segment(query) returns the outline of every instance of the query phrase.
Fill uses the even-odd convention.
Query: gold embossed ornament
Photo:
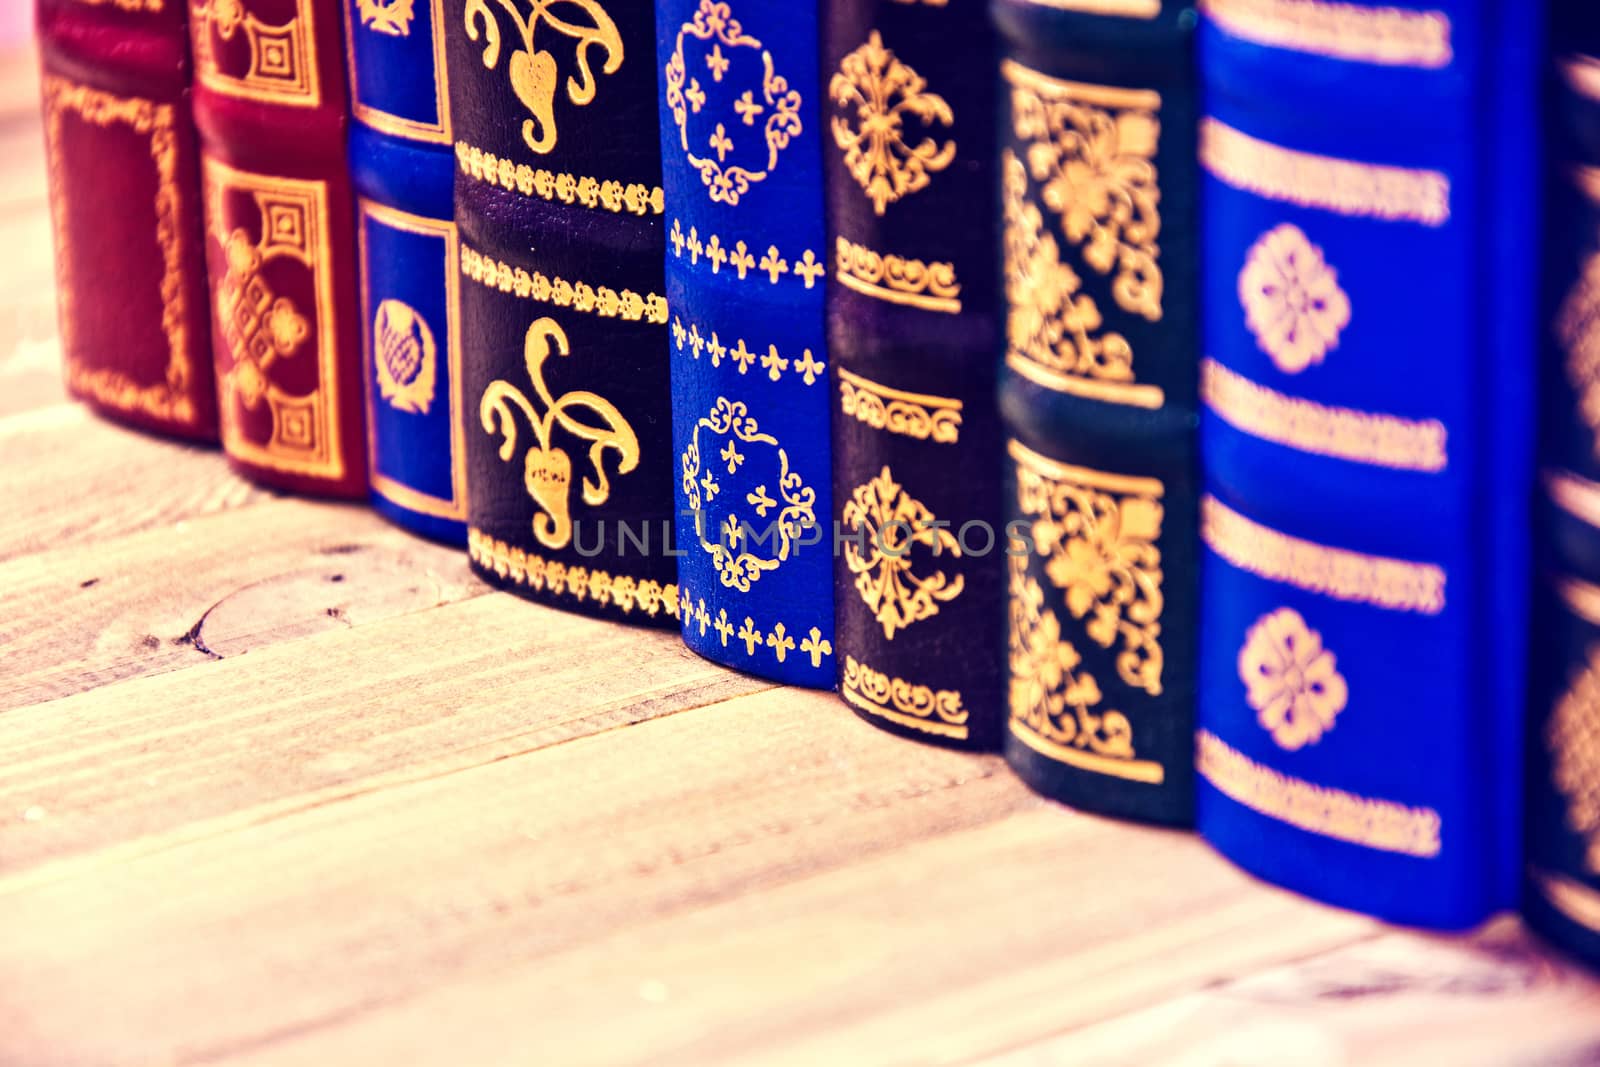
[[[1238,293],[1247,317],[1247,325],[1279,370],[1293,375],[1323,361],[1327,354],[1338,346],[1340,333],[1351,321],[1351,302],[1338,284],[1337,273],[1326,263],[1322,251],[1295,225],[1283,224],[1264,235],[1251,249],[1238,280]]]
[[[1337,670],[1335,656],[1324,648],[1320,634],[1310,628],[1300,614],[1289,608],[1280,608],[1261,617],[1249,631],[1238,657],[1238,673],[1246,688],[1246,701],[1258,714],[1258,721],[1281,747],[1292,752],[1319,741],[1346,706],[1349,688]]]
[[[844,165],[872,202],[876,214],[882,217],[888,204],[928,187],[931,174],[944,170],[953,161],[958,147],[953,140],[940,145],[930,136],[917,137],[907,131],[908,120],[914,119],[926,128],[937,123],[949,128],[955,120],[952,109],[943,97],[929,91],[926,80],[885,46],[879,32],[873,30],[867,42],[845,57],[829,84],[829,93],[840,109],[854,109],[854,122],[849,114],[833,116],[832,129],[836,144],[844,151]]]
[[[381,396],[400,411],[417,414],[427,414],[434,397],[437,355],[434,336],[425,319],[412,308],[399,300],[385,299],[378,306],[372,329],[374,364]]]
[[[410,25],[414,18],[414,0],[357,0],[357,11],[361,24],[377,32],[392,36],[409,36]]]

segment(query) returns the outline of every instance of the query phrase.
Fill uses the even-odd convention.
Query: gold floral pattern
[[[417,414],[427,414],[433,401],[437,372],[437,346],[433,332],[426,320],[416,309],[398,299],[386,298],[377,307],[371,333],[376,378],[381,396],[400,411]]]
[[[1238,293],[1246,314],[1248,327],[1281,372],[1295,374],[1323,361],[1327,353],[1338,347],[1340,332],[1351,322],[1351,303],[1338,283],[1337,272],[1326,263],[1321,249],[1312,244],[1300,228],[1284,223],[1262,236],[1250,251],[1238,281]]]
[[[1324,648],[1321,638],[1294,609],[1280,608],[1261,617],[1248,632],[1237,662],[1239,676],[1246,688],[1247,704],[1257,712],[1259,724],[1271,733],[1277,745],[1294,752],[1321,739],[1347,705],[1348,691],[1346,681],[1336,668],[1336,656]]]
[[[1028,574],[1026,559],[1009,556],[1009,711],[1011,732],[1040,753],[1084,769],[1150,783],[1163,781],[1162,765],[1137,759],[1130,720],[1118,710],[1096,710],[1105,698],[1094,676],[1083,669],[1081,653],[1063,636],[1059,617],[1046,606],[1042,586]]]
[[[577,565],[568,565],[505,543],[474,527],[468,530],[469,557],[475,562],[504,579],[540,592],[548,590],[552,595],[565,596],[580,602],[591,601],[601,606],[614,605],[626,614],[636,610],[645,615],[677,617],[679,609],[679,587],[674,583],[664,583]]]
[[[921,577],[914,571],[913,546],[928,548],[936,556],[946,551],[959,558],[962,554],[957,537],[945,528],[934,526],[935,514],[922,502],[910,496],[886,465],[878,475],[854,489],[842,512],[844,527],[860,532],[860,540],[846,540],[844,558],[858,594],[883,628],[885,639],[893,641],[897,632],[938,614],[939,604],[955,600],[964,590],[964,576],[957,574],[953,580],[941,569]]]
[[[965,739],[969,736],[968,721],[970,716],[959,691],[933,688],[879,672],[847,654],[840,682],[840,693],[846,701],[868,713],[923,732],[956,739]]]
[[[1161,483],[1152,479],[1124,478],[1057,463],[1012,441],[1009,449],[1015,464],[1018,515],[1032,521],[1031,533],[1036,552],[1046,557],[1045,573],[1060,592],[1073,619],[1087,620],[1084,633],[1101,648],[1122,645],[1117,657],[1118,674],[1124,682],[1154,696],[1161,695],[1164,655],[1159,641],[1164,600],[1159,540],[1164,514]]]
[[[1544,737],[1552,762],[1552,785],[1565,798],[1567,827],[1585,843],[1585,865],[1590,873],[1600,877],[1600,645],[1591,645],[1586,652],[1586,659],[1557,703],[1545,727]]]
[[[924,136],[913,145],[908,139],[907,119],[915,119],[924,127],[953,125],[954,113],[943,97],[929,91],[926,80],[885,46],[879,32],[874,30],[865,43],[846,56],[828,84],[830,95],[838,109],[854,111],[854,115],[835,115],[831,121],[835,143],[844,151],[844,166],[871,200],[876,214],[882,217],[888,205],[929,186],[931,174],[943,171],[954,159],[958,147],[952,139],[941,146],[932,136]]]
[[[572,391],[553,397],[544,379],[544,364],[551,355],[570,356],[567,334],[553,318],[543,317],[531,324],[526,333],[524,355],[528,376],[539,404],[533,404],[519,387],[498,378],[485,389],[478,410],[483,431],[503,438],[498,453],[501,460],[509,463],[516,454],[518,439],[516,412],[521,414],[532,430],[535,440],[524,456],[524,487],[539,509],[531,526],[540,543],[551,549],[564,548],[572,537],[571,500],[573,466],[570,454],[553,443],[556,427],[589,444],[586,454],[594,473],[582,479],[582,501],[593,508],[609,499],[610,485],[604,461],[607,450],[616,453],[616,475],[626,475],[637,467],[641,450],[635,431],[614,404],[589,391]],[[574,413],[581,411],[592,413],[596,422],[585,421]]]
[[[1591,432],[1595,455],[1600,458],[1600,253],[1588,257],[1578,278],[1565,298],[1555,323],[1555,335],[1564,352],[1564,367],[1568,383],[1576,395],[1579,415]]]
[[[1163,277],[1157,261],[1157,240],[1161,232],[1160,189],[1154,160],[1160,139],[1159,95],[1142,91],[1121,91],[1051,80],[1008,61],[1005,67],[1012,86],[1013,135],[1026,146],[1024,161],[1030,178],[1040,187],[1040,201],[1056,215],[1064,236],[1094,271],[1113,278],[1112,295],[1120,308],[1154,322],[1162,318]]]
[[[957,279],[954,264],[946,261],[926,261],[890,254],[886,256],[840,236],[835,243],[836,277],[841,284],[861,294],[891,303],[954,315],[961,311],[961,285]]]
[[[502,31],[494,7],[509,19],[523,47],[511,52],[506,70],[513,91],[531,117],[523,121],[521,130],[524,141],[535,153],[547,154],[558,144],[555,110],[557,88],[564,83],[569,101],[582,108],[593,102],[597,92],[592,50],[600,50],[602,74],[616,74],[624,60],[624,45],[618,28],[598,0],[526,0],[529,10],[524,14],[521,0],[466,0],[463,23],[471,41],[484,40],[483,67],[494,70],[502,52]],[[576,40],[575,57],[576,73],[561,80],[555,53],[539,46],[541,27]]]
[[[765,180],[778,163],[780,154],[803,129],[800,117],[802,97],[774,68],[773,58],[758,39],[745,33],[728,3],[717,0],[701,0],[693,18],[679,29],[673,53],[665,69],[665,99],[680,133],[680,143],[691,166],[699,172],[712,201],[736,206],[753,185]],[[741,93],[731,88],[725,94],[733,98],[722,121],[715,121],[701,153],[699,136],[690,137],[691,117],[700,115],[711,102],[711,94],[697,72],[702,63],[713,86],[723,84],[735,62],[734,58],[748,51],[758,52],[761,69],[759,89],[746,86]],[[746,139],[733,140],[742,127],[755,127],[762,114],[766,116],[761,128],[764,151],[753,156],[738,149]],[[705,56],[696,55],[695,71],[691,71],[685,38],[711,45]],[[729,163],[730,155],[743,162]]]

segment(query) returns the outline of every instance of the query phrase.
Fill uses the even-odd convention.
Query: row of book
[[[415,532],[462,544],[490,584],[566,609],[679,630],[694,651],[735,668],[839,694],[872,723],[932,743],[1003,752],[1031,787],[1088,810],[1198,829],[1242,867],[1318,898],[1409,924],[1462,928],[1512,906],[1560,941],[1600,961],[1600,56],[1600,20],[1583,0],[1440,0],[1373,5],[1315,0],[622,0],[190,0],[38,0],[66,374],[73,391],[116,419],[221,445],[246,475],[290,491],[361,497]]]

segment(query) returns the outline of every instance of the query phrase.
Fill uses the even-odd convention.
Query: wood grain
[[[56,699],[130,677],[173,670],[331,629],[344,628],[477,595],[488,589],[472,577],[462,552],[406,536],[363,507],[284,500],[261,503],[238,515],[212,514],[174,526],[15,558],[0,565],[0,588],[6,591],[7,611],[0,618],[0,653],[8,683],[0,692],[0,710]]]

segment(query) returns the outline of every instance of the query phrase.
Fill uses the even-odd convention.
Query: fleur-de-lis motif
[[[935,516],[925,505],[908,494],[885,465],[880,474],[854,490],[842,511],[844,525],[861,531],[861,541],[850,540],[845,543],[845,563],[855,578],[855,588],[884,630],[885,638],[892,641],[898,631],[938,614],[939,604],[956,599],[964,590],[964,576],[957,574],[953,583],[942,569],[922,577],[915,573],[911,550],[916,544],[931,549],[934,555],[947,550],[957,557],[962,555],[958,539],[948,530],[934,525]]]
[[[539,30],[543,27],[576,40],[576,74],[565,79],[566,93],[573,105],[586,106],[596,97],[597,85],[591,62],[591,48],[604,51],[601,74],[614,74],[624,62],[624,48],[619,29],[598,0],[526,0],[529,9],[524,15],[520,0],[466,0],[464,19],[467,35],[475,42],[482,36],[485,42],[482,60],[485,67],[493,70],[499,62],[502,41],[500,24],[490,5],[495,4],[512,22],[523,46],[510,54],[507,70],[512,89],[532,117],[522,123],[522,138],[535,153],[546,154],[556,146],[558,134],[555,118],[555,100],[559,81],[557,60],[550,50],[535,46]],[[587,25],[565,14],[574,8],[589,20]],[[552,8],[561,8],[564,14],[552,14]]]
[[[747,656],[753,656],[757,647],[761,644],[763,635],[755,626],[752,617],[746,616],[736,636],[745,643]]]
[[[712,628],[717,631],[722,646],[726,647],[730,637],[735,629],[728,619],[726,609],[722,607]]]
[[[795,641],[786,632],[786,625],[782,622],[778,622],[771,634],[767,635],[765,644],[773,649],[779,663],[783,663],[788,652],[793,650],[796,646]]]
[[[761,364],[767,370],[770,380],[775,382],[780,380],[782,373],[788,368],[789,360],[780,355],[775,345],[769,345],[769,353],[761,358]]]
[[[362,25],[376,32],[392,36],[409,36],[410,25],[414,18],[414,0],[357,0],[357,14]]]
[[[823,657],[832,653],[833,649],[830,641],[822,636],[821,628],[813,626],[810,630],[807,638],[800,643],[800,650],[810,656],[812,668],[819,668]]]
[[[525,339],[525,361],[537,406],[516,385],[497,379],[486,388],[480,402],[480,421],[485,432],[503,437],[498,452],[501,461],[510,462],[518,449],[518,411],[531,427],[535,440],[524,457],[524,488],[540,509],[532,524],[536,538],[549,549],[564,548],[571,540],[570,494],[573,470],[570,454],[552,443],[556,427],[589,444],[586,456],[594,471],[582,479],[582,501],[593,508],[608,500],[611,487],[604,463],[606,451],[616,452],[616,472],[619,477],[633,471],[640,460],[640,446],[634,430],[613,404],[593,392],[573,390],[554,398],[544,380],[544,364],[553,352],[565,358],[570,354],[568,338],[556,320],[544,316],[529,326]],[[594,424],[578,418],[577,412],[589,412],[598,420]]]
[[[928,135],[909,144],[905,121],[912,117],[928,128],[937,123],[949,128],[954,122],[953,111],[943,97],[927,91],[927,81],[884,46],[880,33],[874,29],[867,42],[845,57],[830,81],[829,93],[840,109],[854,109],[854,125],[849,116],[834,115],[831,126],[836,144],[844,151],[844,164],[872,202],[877,215],[882,216],[889,204],[929,186],[930,174],[942,171],[955,159],[957,147],[953,140],[940,145]]]
[[[765,518],[768,510],[776,505],[776,501],[771,498],[765,485],[761,485],[747,495],[747,501],[757,512],[758,516]]]
[[[734,474],[745,458],[738,449],[735,441],[730,439],[725,447],[720,451],[719,455],[726,462],[728,474]]]
[[[803,374],[804,380],[807,385],[812,385],[821,374],[825,372],[826,367],[823,362],[817,361],[809,349],[804,349],[803,358],[794,363],[794,371]]]

